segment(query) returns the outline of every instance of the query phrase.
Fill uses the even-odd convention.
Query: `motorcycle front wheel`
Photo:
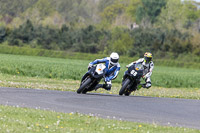
[[[82,83],[80,87],[77,91],[78,94],[83,93],[85,89],[85,88],[92,80],[93,79],[89,78],[83,83]]]
[[[125,80],[122,86],[122,87],[119,92],[119,95],[123,95],[125,93],[126,89],[130,82],[130,79],[128,78],[126,79]]]

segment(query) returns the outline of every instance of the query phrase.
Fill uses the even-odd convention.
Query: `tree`
[[[149,20],[152,24],[153,23],[157,21],[157,18],[160,14],[163,7],[165,7],[166,3],[166,0],[142,0],[142,4],[140,4],[136,10],[136,18],[137,22],[140,22],[144,20],[145,19]]]
[[[82,23],[86,25],[91,25],[89,24],[96,23],[98,21],[97,4],[94,0],[62,0],[56,1],[58,0],[52,0],[54,1],[56,10],[64,17],[67,22],[78,23]]]
[[[2,43],[4,41],[7,34],[6,28],[2,26],[0,26],[0,43]]]
[[[10,45],[16,45],[20,46],[24,44],[22,43],[28,43],[32,41],[34,39],[35,35],[34,27],[31,21],[29,20],[27,20],[25,24],[21,25],[18,29],[14,29],[9,36],[9,39],[8,40]]]
[[[113,4],[114,4],[115,0],[101,0],[98,5],[98,8],[99,12],[103,12],[104,9],[109,6]]]
[[[121,3],[116,2],[116,3],[113,4],[105,8],[103,12],[102,11],[101,16],[104,22],[105,21],[106,21],[110,23],[111,24],[116,17],[121,14],[125,11],[125,8],[123,4]]]
[[[51,0],[38,0],[35,4],[25,11],[22,17],[22,19],[28,19],[32,21],[35,25],[37,25],[41,24],[41,21],[45,19],[47,17],[52,15],[55,11],[55,6],[54,8],[53,4]]]
[[[37,0],[11,0],[13,1],[7,0],[0,0],[0,11],[1,15],[5,15],[14,16],[12,17],[18,16],[22,13],[27,9],[33,5],[34,5],[35,2],[37,2]]]
[[[162,12],[159,17],[158,25],[159,25],[166,28],[171,29],[179,29],[179,30],[183,28],[183,26],[185,23],[187,19],[186,11],[184,10],[184,6],[182,2],[179,0],[168,0],[168,1],[166,6],[167,7],[162,9]]]
[[[194,33],[191,39],[192,47],[193,54],[197,54],[195,55],[200,56],[200,34],[199,33],[195,33],[195,35]]]
[[[200,17],[200,12],[197,8],[192,1],[188,1],[182,2],[179,0],[168,0],[166,7],[167,8],[163,8],[162,12],[159,17],[159,20],[157,24],[163,27],[165,27],[171,29],[178,29],[182,31],[186,29],[183,28],[188,28],[192,26],[194,22],[198,20]]]
[[[142,5],[142,1],[140,0],[131,0],[130,3],[126,9],[126,12],[131,16],[134,21],[136,21],[136,11],[139,5],[140,7]]]
[[[143,28],[141,27],[136,29],[131,32],[131,35],[134,40],[133,46],[130,53],[131,56],[135,56],[136,55],[141,56],[147,51],[151,52],[155,52],[162,49],[161,48],[161,47],[163,43],[164,39],[162,31],[160,29],[150,28]]]
[[[130,51],[129,51],[132,47],[133,42],[133,38],[130,35],[128,30],[125,30],[117,27],[113,29],[112,32],[111,40],[107,43],[109,44],[107,51],[108,50],[107,52],[109,53],[113,51],[117,52],[122,55],[128,55]]]
[[[185,24],[185,28],[188,28],[186,29],[193,27],[194,25],[198,20],[199,18],[200,20],[200,10],[197,9],[197,5],[198,6],[194,1],[185,1],[184,4],[184,10],[186,11],[186,15],[187,19]]]

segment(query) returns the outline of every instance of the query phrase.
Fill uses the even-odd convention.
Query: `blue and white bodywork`
[[[101,63],[105,63],[106,69],[104,69],[107,82],[109,82],[111,80],[115,79],[117,76],[120,70],[120,64],[118,63],[112,64],[110,60],[110,57],[108,57],[101,59],[97,59],[94,61],[89,63],[89,65],[93,65]]]

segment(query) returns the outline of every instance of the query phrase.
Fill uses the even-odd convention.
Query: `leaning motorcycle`
[[[133,63],[135,64],[131,65],[125,73],[123,77],[122,86],[119,92],[119,95],[123,95],[124,94],[125,96],[129,96],[131,93],[132,92],[137,90],[138,86],[140,86],[141,88],[140,81],[143,75],[144,68],[142,64],[140,63]]]
[[[100,80],[105,77],[105,70],[106,66],[103,64],[97,64],[96,66],[92,66],[88,71],[83,77],[79,88],[77,91],[78,94],[82,93],[85,94],[89,91],[93,91],[94,90],[96,85],[100,83],[98,82],[102,81]]]

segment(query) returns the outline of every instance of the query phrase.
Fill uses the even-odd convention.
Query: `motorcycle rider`
[[[141,87],[149,89],[151,86],[151,81],[150,77],[151,77],[154,66],[154,64],[152,60],[152,53],[148,52],[147,51],[144,55],[144,58],[141,58],[134,62],[133,62],[126,66],[127,68],[134,64],[135,63],[142,63],[142,64],[144,68],[143,77],[145,80],[146,84],[145,84]]]
[[[106,68],[105,71],[106,71],[105,74],[105,84],[98,84],[95,88],[96,91],[99,88],[104,88],[106,90],[110,90],[112,86],[111,80],[114,80],[117,76],[120,70],[120,64],[118,63],[119,57],[119,56],[116,52],[112,52],[114,53],[111,53],[110,57],[108,57],[101,59],[97,59],[94,61],[89,63],[88,68],[89,70],[93,65],[101,63],[105,63]]]

